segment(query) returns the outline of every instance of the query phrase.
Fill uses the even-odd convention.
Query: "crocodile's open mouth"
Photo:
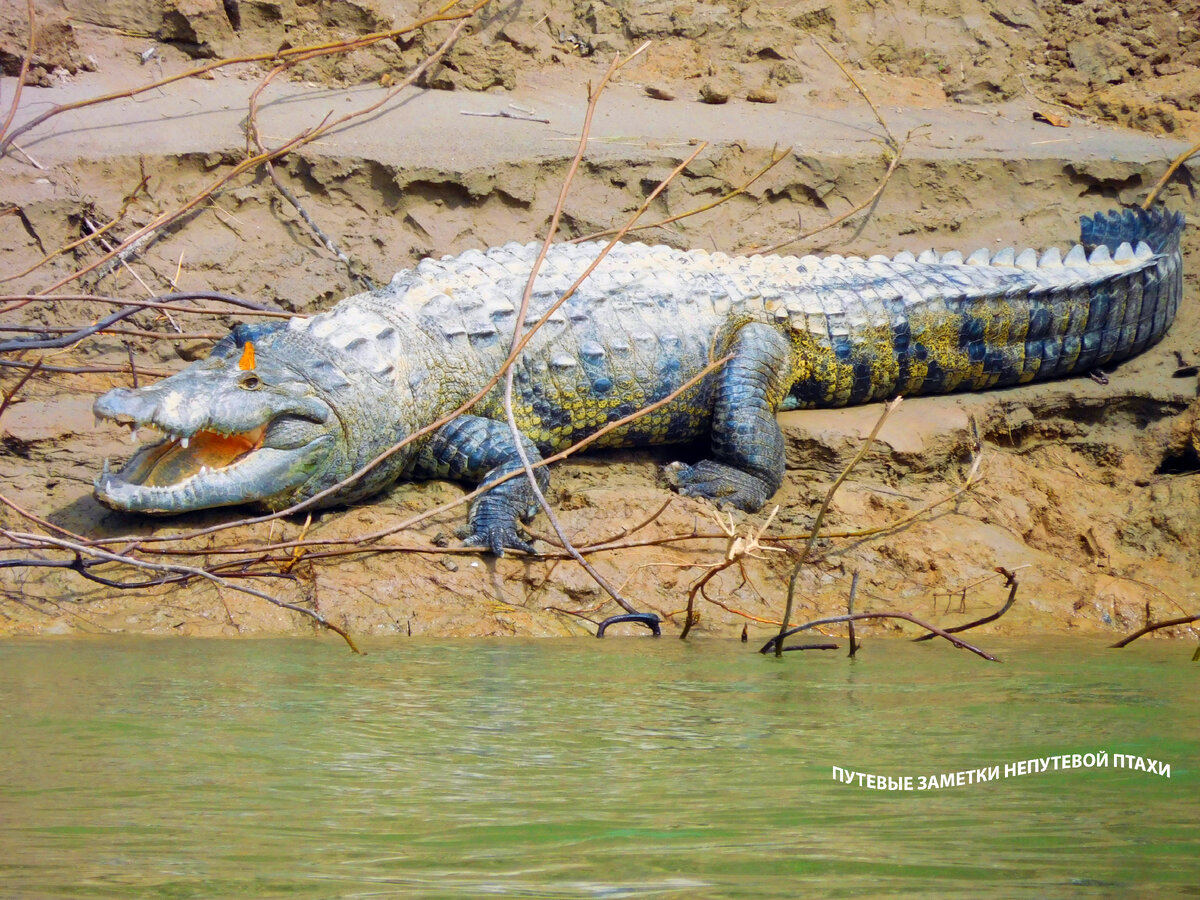
[[[277,509],[291,504],[299,488],[310,480],[334,441],[325,426],[326,412],[313,405],[277,414],[267,422],[244,430],[221,429],[210,422],[188,434],[168,430],[157,420],[156,411],[138,406],[132,391],[116,391],[102,397],[95,406],[97,417],[135,429],[150,428],[158,432],[159,438],[139,448],[119,472],[110,471],[107,459],[95,485],[96,497],[114,509],[167,514],[246,503],[259,503]]]
[[[206,475],[209,471],[227,469],[262,447],[267,425],[246,432],[225,434],[215,431],[201,430],[190,436],[167,435],[160,441],[144,447],[135,455],[121,472],[121,476],[126,482],[146,488],[182,486],[188,480]]]

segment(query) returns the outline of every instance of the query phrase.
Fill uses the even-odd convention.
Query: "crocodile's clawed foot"
[[[712,460],[703,460],[694,466],[676,462],[664,467],[668,483],[684,496],[706,497],[721,507],[732,506],[747,512],[756,512],[764,506],[772,493],[761,479],[752,474]]]
[[[463,546],[485,548],[497,557],[504,557],[507,550],[516,550],[533,557],[538,555],[532,544],[521,537],[512,525],[497,525],[485,526],[477,524],[473,529],[470,525],[457,535],[463,539]]]

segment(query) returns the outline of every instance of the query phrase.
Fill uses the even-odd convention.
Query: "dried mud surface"
[[[578,136],[587,91],[613,54],[654,42],[603,97],[586,160],[565,209],[564,238],[618,225],[701,139],[710,144],[650,209],[652,221],[714,201],[764,165],[773,145],[793,147],[787,159],[742,194],[712,210],[640,238],[744,253],[844,213],[869,196],[887,169],[880,127],[853,87],[812,40],[815,35],[847,63],[898,136],[912,131],[900,164],[869,217],[858,216],[789,252],[891,253],[903,249],[1067,245],[1076,237],[1078,214],[1140,201],[1176,155],[1200,136],[1200,2],[1071,3],[835,0],[794,3],[544,2],[488,4],[477,26],[416,89],[378,114],[288,156],[277,168],[307,209],[351,258],[351,269],[380,281],[424,256],[542,235]],[[906,400],[835,500],[818,553],[799,579],[797,620],[843,610],[852,572],[860,575],[857,609],[908,610],[945,626],[984,615],[1008,594],[996,566],[1019,573],[1018,604],[987,631],[1117,633],[1200,610],[1200,408],[1193,365],[1200,359],[1200,237],[1191,225],[1185,236],[1186,299],[1165,342],[1106,375],[989,393]],[[265,70],[246,67],[60,117],[21,137],[23,151],[0,160],[0,271],[8,295],[44,290],[96,256],[86,246],[20,273],[127,206],[115,238],[181,204],[243,156],[246,101]],[[455,549],[459,509],[351,555],[276,559],[277,576],[252,583],[361,635],[587,634],[591,626],[564,610],[599,618],[616,611],[578,565],[559,559],[493,559]],[[115,385],[172,372],[201,355],[237,318],[141,313],[125,331],[185,332],[167,341],[136,333],[102,335],[43,355],[46,366],[110,368],[104,373],[39,372],[0,416],[2,494],[27,511],[87,537],[166,534],[225,521],[241,513],[225,510],[157,522],[104,510],[90,495],[100,460],[129,454],[126,436],[92,422],[93,397]],[[207,59],[339,39],[408,22],[430,8],[407,2],[60,2],[39,3],[38,50],[16,122],[61,102],[136,85]],[[359,287],[261,173],[236,181],[121,266],[86,277],[77,287],[121,298],[195,288],[227,291],[301,313],[325,308]],[[614,539],[625,545],[591,560],[640,607],[662,613],[677,634],[690,585],[725,556],[728,542],[710,506],[668,492],[659,467],[691,449],[665,448],[579,457],[554,469],[552,500],[578,545]],[[112,633],[234,635],[311,633],[311,623],[293,613],[204,582],[119,590],[84,580],[70,568],[0,567],[0,634]],[[442,27],[356,54],[307,63],[264,99],[262,130],[270,143],[379,96],[446,33]],[[790,468],[768,536],[802,536],[827,490],[879,417],[877,407],[783,414]],[[381,529],[466,493],[458,483],[403,484],[357,507],[213,535],[193,547],[252,546],[299,536],[336,542]],[[712,579],[700,604],[700,632],[759,637],[781,613],[789,565],[783,554],[764,551]],[[8,328],[82,325],[112,309],[92,302],[6,308],[0,322]],[[0,12],[0,67],[14,75],[24,52],[25,21],[9,7]],[[1195,158],[1164,196],[1196,219]],[[978,451],[982,478],[972,491],[954,497]],[[38,530],[7,507],[4,528]],[[1071,121],[1067,128],[1033,120],[1035,110]],[[11,391],[21,370],[3,368],[0,388]],[[735,516],[743,535],[766,519]],[[6,77],[0,106],[7,107],[15,79]],[[36,555],[6,549],[0,563]]]

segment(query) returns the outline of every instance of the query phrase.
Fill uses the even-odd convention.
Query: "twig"
[[[0,352],[15,352],[38,349],[57,349],[71,346],[91,335],[104,330],[116,323],[146,308],[148,303],[132,303],[92,324],[56,338],[30,339],[13,340],[0,342]],[[217,299],[241,306],[251,302],[213,292],[202,291],[200,292],[184,292],[162,295],[152,304],[153,308],[163,309],[164,305],[174,300],[201,299]]]
[[[267,161],[264,165],[274,186],[294,208],[322,244],[345,265],[350,276],[361,283],[367,291],[375,290],[376,286],[371,278],[365,274],[356,270],[355,266],[347,254],[342,251],[328,234],[324,232],[288,187],[282,183],[271,161]]]
[[[218,576],[203,568],[172,563],[156,563],[106,551],[92,546],[49,536],[32,534],[0,529],[0,533],[9,539],[21,544],[34,547],[54,547],[71,551],[77,555],[121,563],[150,571],[167,572],[198,577],[219,585],[265,600],[274,605],[308,617],[325,628],[338,634],[356,654],[361,652],[347,632],[317,612],[280,599],[257,589],[237,584],[222,576]]]
[[[546,118],[511,113],[505,110],[499,110],[501,111],[488,112],[460,111],[460,115],[476,117],[505,118],[513,120],[546,124],[550,124],[550,120]]]
[[[226,332],[168,332],[131,328],[104,328],[97,334],[114,335],[130,337],[142,337],[159,340],[209,340],[216,341],[226,336]],[[0,332],[42,334],[58,334],[72,332],[88,327],[80,325],[60,326],[0,325]]]
[[[1015,572],[1009,570],[999,566],[995,570],[1006,577],[1006,585],[1010,587],[1009,595],[1004,605],[996,612],[974,621],[945,629],[948,634],[960,633],[991,622],[1000,618],[1011,608],[1016,598],[1018,583]],[[932,639],[933,634],[927,634],[914,639],[918,642]]]
[[[41,371],[49,373],[78,375],[89,374],[128,374],[131,369],[127,366],[102,365],[71,367],[46,364],[40,367]],[[26,369],[30,368],[33,364],[17,360],[0,359],[0,367]],[[170,371],[155,369],[143,368],[137,370],[145,375],[157,377],[166,377],[176,373]]]
[[[846,532],[835,532],[827,533],[826,538],[862,538],[893,531],[906,525],[923,515],[957,498],[972,489],[980,480],[978,473],[983,458],[982,449],[977,447],[977,451],[964,484],[948,495],[927,504],[914,512],[881,526]],[[794,540],[798,538],[790,536],[778,536],[775,540]]]
[[[730,512],[728,527],[723,523],[719,515],[713,515],[727,537],[726,553],[722,562],[710,566],[708,571],[689,588],[687,605],[685,609],[685,623],[679,639],[684,640],[699,617],[694,611],[694,602],[697,595],[729,612],[758,621],[762,619],[732,608],[708,596],[705,590],[708,583],[719,573],[735,565],[739,567],[745,584],[749,579],[743,564],[744,559],[748,557],[763,559],[760,551],[770,550],[778,552],[787,552],[785,548],[767,547],[762,544],[763,535],[774,520],[779,510],[777,504],[760,527],[756,530],[748,529],[747,535],[740,535]],[[751,582],[751,588],[758,592]]]
[[[647,527],[659,518],[674,501],[676,495],[672,495],[651,515],[636,525],[626,526],[616,535],[595,542],[601,544],[619,540]],[[534,538],[553,545],[557,544],[555,538],[549,535],[535,534]]]
[[[8,113],[3,123],[0,127],[0,148],[7,146],[12,138],[5,138],[17,112],[24,83],[33,58],[36,47],[36,31],[35,8],[33,0],[27,0],[27,10],[29,30],[29,35],[26,54],[23,59],[16,81],[12,102]]]
[[[811,237],[835,226],[873,205],[880,196],[896,170],[912,134],[911,130],[892,154],[892,158],[884,175],[870,196],[844,213],[821,225],[765,248],[756,248],[747,252],[751,255],[763,255],[772,254],[789,245]]]
[[[105,224],[57,249],[50,253],[44,255],[42,259],[20,272],[0,278],[0,283],[11,281],[29,274],[58,256],[99,238],[117,225],[124,217],[141,192],[145,189],[149,181],[150,175],[143,170],[140,182],[124,199],[121,207],[115,216]]]
[[[784,648],[784,652],[815,650],[835,650],[840,649],[840,645],[830,642],[795,645],[789,646]]]
[[[214,291],[190,291],[166,294],[154,300],[122,299],[102,295],[90,294],[9,295],[0,297],[0,303],[10,304],[0,309],[0,314],[13,311],[33,302],[45,302],[55,305],[72,302],[91,302],[111,305],[134,306],[141,308],[219,316],[230,315],[228,310],[212,308],[196,308],[172,305],[172,300],[211,300],[227,303],[243,310],[242,315],[289,319],[299,317],[300,314],[269,308],[249,300]]]
[[[20,378],[17,382],[4,396],[2,401],[0,401],[0,419],[16,395],[24,386],[42,367],[43,359],[39,357]]]
[[[589,101],[576,154],[565,178],[541,248],[532,268],[516,315],[509,356],[519,359],[522,343],[522,326],[531,300],[539,270],[554,240],[571,184],[586,151],[588,134],[601,93],[615,72],[642,52],[648,46],[645,44],[626,59],[615,58],[594,91],[589,91]],[[516,421],[513,403],[514,369],[510,363],[504,375],[504,408],[507,421],[531,491],[558,536],[562,546],[588,574],[615,602],[632,615],[641,615],[574,547],[539,486],[524,446],[523,438]],[[660,192],[702,150],[703,144],[657,187],[635,213],[625,228],[615,235],[569,290],[570,293],[589,275]]]
[[[1186,160],[1200,152],[1200,142],[1198,142],[1175,158],[1164,174],[1150,192],[1142,205],[1143,209],[1148,209],[1152,206],[1160,192],[1164,189],[1177,170],[1181,167]]]
[[[15,150],[29,162],[33,166],[39,170],[45,171],[46,167],[19,145],[14,142],[12,142],[8,145]]]
[[[838,57],[833,54],[826,45],[814,36],[810,35],[813,42],[836,64],[843,74],[855,88],[874,113],[876,119],[886,134],[889,148],[899,156],[899,144],[878,109],[864,89]]]
[[[759,651],[762,655],[774,648],[777,656],[781,655],[781,647],[783,640],[796,633],[822,625],[881,618],[893,618],[911,622],[938,636],[942,637],[961,649],[966,649],[990,661],[999,661],[996,657],[954,636],[948,631],[924,622],[907,613],[901,612],[868,612],[849,615],[836,616],[811,621],[787,630],[771,638]]]
[[[855,613],[853,608],[858,586],[859,573],[857,570],[853,572],[850,590],[847,603],[847,614],[852,616]],[[848,623],[849,649],[848,655],[851,659],[856,656],[857,651],[860,646],[856,639],[854,620],[850,619]]]
[[[459,38],[468,23],[467,18],[488,1],[479,0],[471,10],[448,17],[432,17],[424,21],[444,21],[448,19],[459,19],[447,38],[400,82],[390,90],[378,101],[334,119],[331,113],[315,126],[304,130],[276,148],[247,157],[232,167],[230,171],[217,178],[178,208],[161,214],[134,232],[112,251],[86,266],[60,279],[44,290],[48,293],[95,270],[105,264],[117,254],[136,244],[147,236],[178,220],[232,180],[266,162],[278,159],[355,119],[374,112],[386,104],[400,91],[411,85],[441,58]],[[354,45],[358,42],[346,42],[345,46]]]
[[[662,227],[708,211],[744,193],[758,180],[788,156],[791,151],[791,146],[778,153],[773,148],[770,161],[742,184],[713,201],[698,206],[681,213],[650,223],[635,226],[629,229],[627,233]],[[617,229],[608,229],[592,234],[572,239],[567,243],[582,243],[605,237],[615,233]]]
[[[139,387],[139,376],[135,361],[132,347],[126,341],[126,347],[132,383],[132,388],[136,391]]]
[[[1149,624],[1130,635],[1111,645],[1110,649],[1121,648],[1149,633],[1166,628],[1189,624],[1200,620],[1200,614],[1196,614]]]
[[[1018,74],[1020,81],[1030,95],[1040,102],[1045,104],[1059,107],[1061,109],[1067,110],[1074,114],[1082,114],[1082,109],[1078,106],[1074,106],[1042,96],[1035,92],[1027,82],[1024,74]]]
[[[800,573],[817,541],[822,523],[836,492],[854,468],[863,458],[875,440],[887,418],[901,403],[902,397],[897,397],[887,403],[874,427],[855,455],[828,490],[814,520],[813,528],[803,551],[797,555],[789,580],[785,610],[776,646],[776,655],[782,655],[782,643],[793,609],[795,592]]]
[[[482,3],[469,10],[449,12],[459,1],[453,0],[443,5],[435,14],[401,28],[368,34],[351,39],[215,60],[200,66],[145,85],[55,106],[18,127],[0,141],[0,157],[16,138],[51,118],[63,113],[114,100],[129,98],[189,78],[201,76],[225,66],[248,63],[276,61],[297,58],[311,58],[315,55],[327,55],[361,49],[416,31],[435,23],[461,20],[472,16]]]

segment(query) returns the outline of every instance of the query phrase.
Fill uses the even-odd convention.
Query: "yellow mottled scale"
[[[820,386],[819,400],[802,402],[801,406],[809,407],[834,405],[839,384],[849,383],[853,377],[853,367],[848,363],[838,360],[831,345],[826,337],[807,330],[800,330],[793,327],[789,330],[794,351],[792,384],[799,382]]]
[[[874,324],[863,330],[863,344],[869,349],[872,379],[872,388],[869,400],[885,399],[895,393],[895,387],[899,379],[900,369],[899,361],[893,349],[892,332],[889,325]]]
[[[1009,347],[1014,313],[1014,308],[1009,298],[1002,296],[994,296],[986,302],[984,329],[984,341],[989,348],[1002,348]],[[1002,372],[983,372],[981,364],[981,375],[976,386],[978,390],[993,387],[1000,379]]]
[[[909,319],[913,342],[918,342],[926,348],[929,361],[936,362],[943,373],[942,390],[954,391],[968,375],[970,363],[966,350],[960,345],[959,338],[963,324],[962,315],[949,309],[942,303],[935,308],[927,308],[910,314]],[[921,393],[929,376],[929,365],[926,361],[920,383],[910,379],[908,393]]]

